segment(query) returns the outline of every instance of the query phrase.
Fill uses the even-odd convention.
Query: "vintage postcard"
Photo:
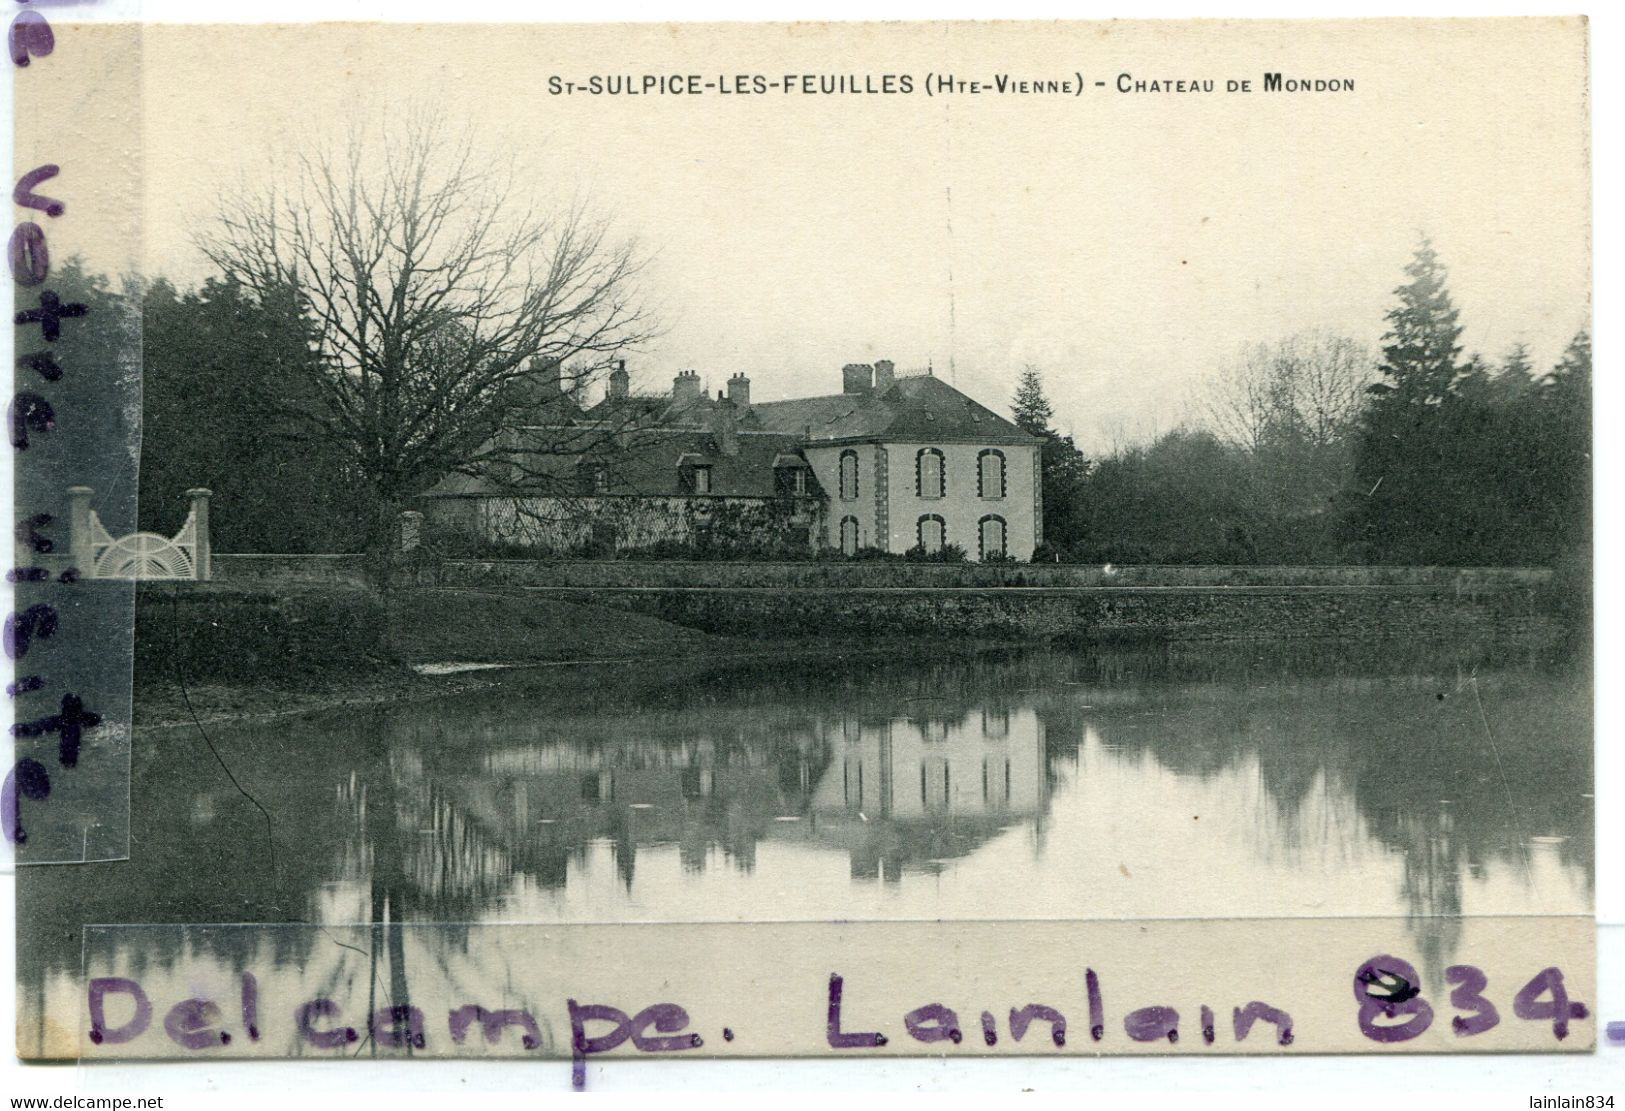
[[[15,597],[6,625],[15,739],[0,809],[17,866],[17,1053],[25,1059],[501,1056],[572,1060],[578,1084],[601,1057],[1589,1052],[1597,1043],[1591,583],[1590,132],[1584,19],[649,25],[91,24],[39,5],[12,22]]]

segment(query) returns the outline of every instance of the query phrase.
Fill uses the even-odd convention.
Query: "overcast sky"
[[[142,50],[142,236],[146,268],[191,283],[205,274],[187,232],[210,217],[223,186],[277,173],[276,153],[319,141],[345,119],[436,98],[452,119],[473,121],[488,148],[518,156],[545,201],[582,196],[655,254],[648,285],[671,327],[631,363],[639,386],[661,388],[680,368],[696,368],[714,391],[736,370],[750,374],[760,400],[838,391],[840,364],[882,358],[935,370],[985,403],[1004,409],[1024,363],[1042,367],[1062,426],[1091,448],[1177,424],[1205,379],[1241,346],[1309,327],[1332,328],[1375,346],[1418,232],[1426,230],[1449,266],[1470,349],[1496,355],[1519,340],[1546,366],[1587,318],[1589,279],[1583,37],[1579,24],[1527,21],[1488,24],[1372,25],[1060,25],[669,28],[445,26],[149,27]],[[549,96],[547,79],[647,73],[911,75],[915,93],[895,96]],[[1059,79],[1085,74],[1084,96],[926,96],[919,89],[926,72]],[[1252,94],[1117,93],[1119,77],[1252,80]],[[1354,92],[1316,95],[1261,92],[1264,72],[1355,79]]]

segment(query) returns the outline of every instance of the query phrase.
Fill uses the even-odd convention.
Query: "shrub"
[[[934,552],[928,552],[923,546],[918,544],[903,553],[902,558],[910,562],[955,564],[966,562],[966,552],[959,544],[947,543]]]
[[[243,682],[298,683],[395,662],[388,644],[387,615],[381,598],[370,591],[352,588],[293,589],[283,584],[275,592],[215,586],[140,584],[136,597],[135,665],[139,680],[167,682],[180,675],[188,682]]]

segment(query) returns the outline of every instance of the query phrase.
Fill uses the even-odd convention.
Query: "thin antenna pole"
[[[950,184],[945,185],[946,215],[946,228],[948,235],[948,247],[949,341],[949,368],[950,384],[956,385],[956,309],[953,268],[954,256],[954,244],[952,218],[952,193]],[[945,163],[951,176],[953,162],[952,147],[951,98],[944,98],[945,122]]]

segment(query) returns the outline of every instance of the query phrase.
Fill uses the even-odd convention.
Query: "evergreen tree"
[[[1563,558],[1573,562],[1588,557],[1591,537],[1592,493],[1592,354],[1589,333],[1583,329],[1573,338],[1555,368],[1541,384],[1539,401],[1546,439],[1551,444],[1554,496],[1560,508],[1556,513]]]
[[[1371,389],[1379,402],[1436,405],[1442,403],[1450,394],[1462,369],[1458,359],[1461,352],[1459,315],[1446,286],[1447,273],[1429,239],[1423,238],[1405,272],[1411,280],[1394,291],[1400,303],[1386,315],[1390,330],[1384,335],[1383,360],[1380,371],[1389,381],[1376,384]]]
[[[1511,347],[1503,359],[1498,376],[1506,382],[1507,390],[1516,395],[1525,391],[1535,380],[1532,358],[1526,344],[1518,342]]]
[[[1388,313],[1380,371],[1384,380],[1372,385],[1358,446],[1344,534],[1358,556],[1380,562],[1425,563],[1475,562],[1464,553],[1455,527],[1461,519],[1463,449],[1478,431],[1448,404],[1487,390],[1470,388],[1465,396],[1458,388],[1464,377],[1474,386],[1487,387],[1487,372],[1471,373],[1461,362],[1459,314],[1446,286],[1446,272],[1430,241],[1424,237],[1405,271],[1409,281],[1395,290],[1399,303]]]
[[[1480,354],[1475,352],[1467,358],[1456,381],[1455,391],[1460,397],[1488,402],[1495,397],[1500,388],[1497,384],[1498,375],[1488,360]]]
[[[361,545],[372,502],[351,461],[330,444],[306,436],[306,423],[289,414],[317,406],[307,365],[314,357],[308,329],[291,291],[258,299],[237,283],[210,279],[199,291],[182,294],[161,278],[149,285],[142,300],[144,327],[143,407],[144,413],[140,486],[141,518],[150,525],[172,528],[185,508],[185,489],[200,485],[214,490],[212,525],[216,550],[269,552],[354,551]]]
[[[1071,436],[1059,433],[1050,426],[1054,415],[1053,407],[1043,390],[1042,371],[1029,364],[1023,369],[1012,405],[1012,413],[1016,424],[1030,434],[1041,438],[1040,461],[1043,490],[1043,530],[1045,544],[1053,549],[1072,548],[1082,536],[1085,488],[1090,467],[1088,461]]]
[[[1029,364],[1022,371],[1012,407],[1013,418],[1017,425],[1032,435],[1046,437],[1054,435],[1050,426],[1054,416],[1053,408],[1043,390],[1042,373],[1039,369]]]
[[[1542,391],[1551,402],[1564,407],[1572,414],[1582,417],[1586,424],[1586,434],[1589,439],[1590,408],[1592,369],[1592,349],[1588,331],[1582,329],[1571,341],[1557,365],[1541,384]]]

